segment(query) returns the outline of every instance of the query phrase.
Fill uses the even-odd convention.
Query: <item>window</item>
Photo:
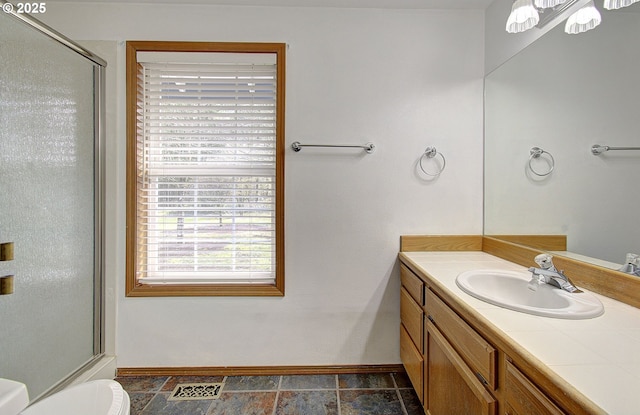
[[[254,295],[261,296],[280,296],[284,294],[284,98],[285,44],[248,43],[160,42],[134,41],[127,43],[127,236],[126,296]]]

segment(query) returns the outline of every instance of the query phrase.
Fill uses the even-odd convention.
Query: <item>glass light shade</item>
[[[564,3],[568,0],[535,0],[534,3],[537,8],[551,8],[556,6]]]
[[[568,18],[565,27],[565,32],[569,34],[576,34],[585,32],[598,26],[601,22],[601,16],[594,3],[592,0]]]
[[[608,10],[613,10],[618,9],[629,6],[634,3],[640,1],[640,0],[604,0],[604,8]]]
[[[506,26],[506,31],[510,33],[518,33],[523,32],[537,25],[539,21],[539,14],[533,4],[533,0],[516,0],[513,4],[511,13],[508,18]]]

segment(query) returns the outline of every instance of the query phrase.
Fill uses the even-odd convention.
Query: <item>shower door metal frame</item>
[[[50,27],[34,18],[30,15],[25,13],[17,13],[14,8],[10,10],[2,7],[5,13],[12,16],[65,46],[69,48],[103,68],[107,67],[107,62],[103,59],[88,50]],[[12,4],[8,1],[4,0],[0,0],[0,6],[3,6],[8,3]]]
[[[60,33],[34,18],[28,14],[18,13],[13,9],[3,7],[4,12],[66,47],[72,50],[95,64],[93,76],[94,82],[94,312],[93,357],[79,367],[35,400],[39,400],[66,387],[79,375],[96,363],[104,355],[105,345],[104,333],[105,325],[105,312],[104,295],[105,291],[104,268],[104,207],[105,199],[104,194],[105,146],[105,70],[107,65],[106,61]],[[0,7],[11,2],[0,0]]]

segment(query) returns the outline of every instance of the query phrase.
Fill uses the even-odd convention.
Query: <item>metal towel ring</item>
[[[420,168],[425,174],[429,176],[436,177],[440,175],[444,170],[446,166],[446,160],[443,154],[438,152],[435,147],[430,146],[426,148],[426,149],[419,161]],[[423,165],[423,161],[425,157],[429,158],[433,158],[438,154],[442,159],[442,166],[437,173],[430,173],[425,170]]]
[[[530,150],[530,155],[528,165],[530,170],[536,175],[542,177],[549,175],[553,171],[555,167],[555,160],[552,154],[538,147],[532,147]],[[545,173],[539,173],[533,168],[531,163],[533,159],[536,159],[546,153],[550,157],[551,161],[549,170]]]

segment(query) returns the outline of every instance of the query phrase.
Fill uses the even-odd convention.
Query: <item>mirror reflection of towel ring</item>
[[[436,177],[440,175],[444,170],[446,166],[446,160],[442,153],[437,152],[436,147],[428,146],[419,161],[420,168],[425,174],[429,176]],[[437,155],[441,156],[442,161],[442,165],[439,170],[435,173],[431,173],[425,170],[423,163],[424,158],[433,158]]]
[[[555,160],[552,154],[538,147],[532,147],[530,150],[530,155],[528,165],[530,170],[536,175],[542,177],[549,175],[553,171],[555,167]],[[544,173],[537,172],[532,166],[532,161],[541,157],[543,154],[547,154],[550,159],[549,167],[550,166],[548,171]]]

